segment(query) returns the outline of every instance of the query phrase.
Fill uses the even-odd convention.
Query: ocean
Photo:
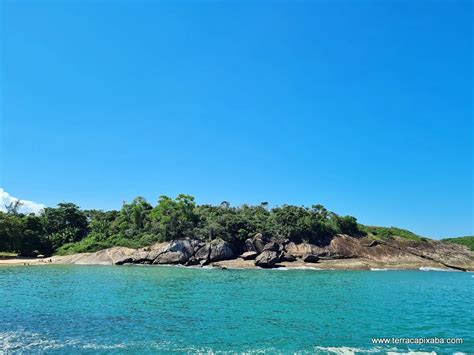
[[[135,354],[158,353],[193,353],[216,354],[236,353],[259,354],[289,353],[312,354],[346,354],[428,352],[443,353],[472,353],[474,349],[474,273],[429,271],[361,271],[275,270],[228,270],[163,266],[64,266],[0,266],[0,353],[126,353]],[[374,338],[387,338],[391,343],[376,344]]]

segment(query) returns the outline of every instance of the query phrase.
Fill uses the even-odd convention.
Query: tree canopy
[[[47,208],[39,215],[27,215],[19,213],[15,206],[9,206],[6,212],[0,212],[0,251],[20,253],[24,255],[81,252],[90,252],[113,246],[140,247],[163,241],[187,237],[193,237],[205,240],[220,239],[239,244],[257,233],[273,239],[324,244],[335,234],[340,233],[356,236],[364,234],[355,218],[351,216],[341,216],[329,211],[319,204],[311,207],[287,205],[271,208],[264,202],[259,205],[245,205],[234,207],[225,201],[218,205],[197,205],[193,196],[181,194],[174,198],[162,195],[154,207],[142,197],[138,197],[129,203],[124,203],[120,211],[83,210],[73,203],[60,203],[54,208]]]

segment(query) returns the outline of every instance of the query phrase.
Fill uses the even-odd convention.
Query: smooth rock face
[[[58,263],[66,264],[89,265],[112,265],[122,260],[131,258],[131,256],[137,251],[134,249],[122,247],[112,247],[112,248],[101,250],[97,252],[93,253],[83,253],[65,256],[57,256],[53,257],[54,261]]]
[[[271,268],[275,266],[275,265],[279,260],[279,258],[277,253],[273,251],[265,250],[260,255],[259,254],[255,260],[255,265],[264,268]]]
[[[178,252],[183,254],[186,259],[189,259],[194,253],[194,246],[199,243],[198,242],[197,240],[182,239],[178,240],[175,240],[171,241],[171,243],[168,249],[168,251],[173,252]]]
[[[289,253],[293,255],[298,257],[302,257],[305,255],[309,254],[313,254],[317,255],[326,251],[327,251],[326,248],[321,248],[315,245],[307,243],[303,243],[297,244],[293,242],[289,243],[285,245],[285,250]]]
[[[315,263],[319,261],[319,257],[313,254],[307,254],[309,255],[305,255],[302,259],[304,262],[311,263]]]
[[[189,258],[193,255],[194,251],[194,247],[197,243],[197,240],[180,239],[171,241],[169,245],[163,253],[159,254],[153,262],[153,264],[183,264],[187,262]]]
[[[241,256],[242,259],[247,260],[252,260],[256,258],[258,254],[259,253],[252,251],[248,251],[250,252],[244,252]]]
[[[213,262],[214,261],[226,260],[235,258],[236,254],[231,244],[225,241],[219,240],[215,240],[211,242],[211,251],[209,257],[209,261]]]
[[[146,249],[149,250],[146,259],[152,262],[161,254],[168,250],[170,246],[170,242],[165,242],[161,243],[157,243]]]
[[[188,259],[186,257],[183,253],[179,252],[168,251],[158,256],[153,262],[153,264],[181,264],[185,263]]]

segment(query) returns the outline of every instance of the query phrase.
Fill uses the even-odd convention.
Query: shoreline
[[[321,260],[316,263],[307,263],[300,260],[292,262],[282,262],[277,264],[275,268],[262,268],[254,265],[253,260],[245,260],[241,258],[235,259],[225,260],[213,262],[203,267],[197,266],[187,266],[176,264],[144,265],[131,263],[124,266],[144,266],[148,267],[159,266],[171,266],[196,269],[206,268],[215,269],[234,269],[277,270],[312,270],[317,271],[334,270],[383,271],[406,271],[410,270],[433,271],[450,271],[463,272],[434,262],[414,263],[399,263],[375,261],[363,258]],[[23,257],[19,257],[4,259],[0,259],[0,267],[5,266],[37,266],[60,265],[92,265],[115,266],[113,263],[95,262],[75,262],[70,260],[81,254],[75,254],[67,256],[55,256],[43,259]]]

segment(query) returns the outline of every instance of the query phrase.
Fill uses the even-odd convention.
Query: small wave
[[[448,272],[453,271],[455,270],[443,269],[445,268],[428,267],[420,267],[419,270],[424,271],[437,271]]]
[[[323,347],[319,346],[315,348],[316,354],[325,354],[348,355],[362,354],[373,353],[377,353],[391,351],[397,349],[389,349],[378,347],[366,349],[357,348],[353,347]]]
[[[34,351],[57,350],[69,347],[81,349],[86,349],[105,350],[126,348],[127,344],[120,343],[116,344],[103,344],[81,341],[77,339],[65,339],[60,341],[55,339],[51,339],[41,334],[27,331],[11,331],[9,332],[0,333],[0,344],[2,344],[0,351],[2,355],[4,350],[7,354],[14,351]]]
[[[48,339],[37,333],[27,332],[21,332],[23,331],[15,332],[12,331],[0,333],[0,342],[2,345],[2,350],[7,352],[18,350],[33,350],[38,348],[47,350],[58,349],[62,347],[62,344],[52,339]]]
[[[370,268],[371,271],[387,271],[391,269],[385,268]]]

